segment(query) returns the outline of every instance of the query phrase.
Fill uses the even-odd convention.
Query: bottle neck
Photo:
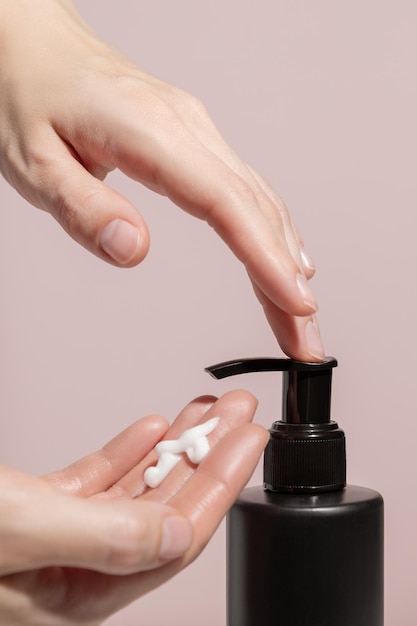
[[[336,422],[331,421],[324,424],[292,424],[282,421],[278,421],[273,424],[270,431],[270,439],[265,451],[264,460],[264,485],[266,490],[277,492],[306,493],[313,493],[343,489],[346,485],[346,460],[345,437],[344,433],[338,426]]]

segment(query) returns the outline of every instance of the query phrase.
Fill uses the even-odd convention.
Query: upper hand
[[[248,392],[228,392],[217,401],[212,397],[198,398],[184,408],[171,427],[162,417],[150,416],[138,421],[99,451],[63,470],[42,478],[37,478],[5,468],[0,472],[0,622],[9,626],[26,624],[78,626],[98,624],[114,612],[175,575],[199,554],[250,477],[267,441],[267,432],[261,426],[250,424],[257,402]],[[156,463],[155,444],[162,438],[177,439],[184,430],[216,416],[220,418],[217,427],[209,436],[210,452],[197,468],[184,456],[159,487],[152,490],[147,489],[143,481],[144,469]]]
[[[151,76],[97,38],[83,22],[68,0],[44,0],[35,4],[30,0],[2,0],[0,11],[1,58],[0,79],[0,169],[5,177],[28,201],[52,214],[72,237],[91,252],[113,264],[129,267],[139,263],[149,250],[149,234],[145,222],[130,202],[102,181],[115,167],[154,191],[167,196],[181,208],[211,225],[245,266],[270,323],[284,351],[295,359],[316,360],[324,356],[319,333],[312,316],[317,306],[307,282],[315,270],[302,251],[301,240],[282,200],[255,171],[238,157],[222,138],[202,104],[194,97]]]

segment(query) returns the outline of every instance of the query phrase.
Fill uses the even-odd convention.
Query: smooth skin
[[[211,225],[243,264],[283,351],[293,358],[311,361],[323,359],[324,351],[314,314],[318,308],[308,282],[315,271],[284,203],[275,191],[225,143],[200,100],[151,76],[95,36],[68,0],[0,0],[0,171],[9,183],[33,205],[50,213],[77,242],[102,259],[125,269],[139,264],[147,254],[150,241],[148,229],[137,208],[103,181],[115,167],[158,194],[166,195],[176,206]],[[10,626],[26,624],[46,625],[98,624],[115,611],[175,575],[199,554],[253,471],[268,438],[264,429],[249,423],[255,409],[255,399],[242,391],[222,397],[213,407],[222,423],[210,437],[215,448],[197,469],[184,459],[158,489],[145,491],[142,473],[154,457],[153,447],[163,436],[176,437],[188,427],[212,416],[213,398],[191,402],[169,429],[167,422],[156,415],[142,419],[101,451],[52,476],[37,478],[3,467],[0,473],[0,622]]]
[[[232,391],[217,400],[213,397],[198,398],[185,407],[171,426],[161,416],[148,416],[135,423],[99,451],[61,471],[39,479],[3,467],[0,475],[0,487],[2,495],[2,514],[0,518],[0,623],[9,626],[28,625],[45,626],[96,625],[121,608],[171,578],[197,557],[252,474],[267,441],[267,432],[263,427],[250,423],[256,408],[256,398],[244,391]],[[147,489],[143,481],[144,469],[156,463],[155,444],[162,439],[176,439],[184,430],[216,416],[220,418],[217,428],[209,435],[210,453],[197,467],[185,456],[157,489]]]
[[[71,3],[65,0],[0,0],[0,169],[5,178],[32,204],[51,213],[69,234],[84,247],[108,262],[124,267],[133,267],[147,255],[150,241],[148,229],[138,210],[129,201],[103,182],[108,172],[117,168],[155,192],[166,196],[182,209],[212,226],[245,267],[272,328],[283,350],[293,358],[312,361],[323,359],[324,353],[317,326],[312,317],[318,306],[307,281],[314,272],[313,265],[302,248],[301,240],[282,200],[252,168],[238,157],[222,138],[201,102],[191,95],[148,74],[96,37],[80,17]]]

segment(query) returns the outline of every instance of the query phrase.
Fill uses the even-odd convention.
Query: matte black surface
[[[230,511],[227,520],[227,534],[228,626],[383,626],[383,499],[377,492],[359,487],[346,486],[345,434],[330,417],[332,369],[338,364],[334,358],[328,358],[320,363],[303,363],[286,359],[244,359],[222,363],[206,369],[217,378],[254,371],[283,371],[282,419],[273,423],[264,458],[264,490],[260,487],[245,490]]]
[[[381,495],[371,489],[349,486],[345,490],[315,495],[305,495],[268,493],[260,487],[246,489],[228,514],[227,533],[228,626],[383,626],[383,501]]]

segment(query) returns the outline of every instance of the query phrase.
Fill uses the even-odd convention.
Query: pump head
[[[330,417],[332,369],[337,366],[337,361],[332,356],[318,363],[301,362],[288,359],[263,358],[234,360],[207,367],[206,371],[218,379],[238,374],[263,371],[283,371],[282,419],[274,422],[270,430],[270,439],[265,451],[264,462],[264,487],[270,491],[297,492],[316,492],[342,489],[346,484],[346,458],[344,433]]]

